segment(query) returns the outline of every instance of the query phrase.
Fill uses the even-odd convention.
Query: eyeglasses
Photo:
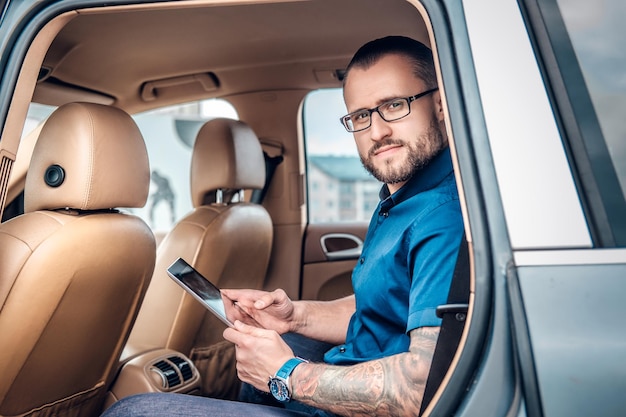
[[[396,98],[383,103],[375,108],[358,110],[343,116],[340,120],[347,131],[352,133],[361,131],[370,127],[372,118],[371,116],[373,112],[377,112],[385,122],[389,122],[401,119],[409,115],[411,110],[410,103],[438,90],[438,88],[434,88],[416,95],[404,98]]]

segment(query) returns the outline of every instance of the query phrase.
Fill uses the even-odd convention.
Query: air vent
[[[161,360],[153,365],[154,366],[153,371],[158,373],[162,376],[164,384],[164,388],[172,388],[181,384],[180,378],[177,372],[171,364],[165,360]]]
[[[176,356],[172,356],[167,359],[171,362],[178,368],[182,376],[184,381],[190,380],[193,376],[193,370],[189,362],[180,357]]]

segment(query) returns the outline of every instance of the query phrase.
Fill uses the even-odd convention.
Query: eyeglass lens
[[[371,114],[375,111],[387,122],[397,120],[408,115],[410,111],[409,101],[405,98],[399,98],[386,102],[375,108],[370,110],[367,109],[347,115],[344,119],[344,124],[349,131],[357,131],[367,129],[371,124]]]

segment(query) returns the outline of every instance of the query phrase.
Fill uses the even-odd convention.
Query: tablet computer
[[[167,270],[169,276],[196,299],[200,302],[210,311],[218,317],[222,322],[231,327],[234,327],[227,315],[225,302],[234,305],[232,301],[221,294],[219,289],[184,260],[179,257]]]

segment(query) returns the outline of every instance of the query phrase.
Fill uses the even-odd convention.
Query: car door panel
[[[551,260],[563,258],[563,264],[549,264],[540,262],[549,255],[538,253],[533,258],[529,253],[517,258],[517,263],[523,263],[517,270],[525,314],[537,375],[538,384],[545,415],[587,416],[592,415],[620,415],[626,407],[626,398],[623,394],[626,390],[626,363],[625,359],[626,343],[623,320],[623,295],[626,291],[626,250],[597,250],[549,253]]]
[[[368,224],[364,222],[351,223],[315,224],[309,225],[305,234],[304,245],[302,284],[302,299],[310,299],[329,300],[352,294],[351,276],[353,268],[360,255]]]

